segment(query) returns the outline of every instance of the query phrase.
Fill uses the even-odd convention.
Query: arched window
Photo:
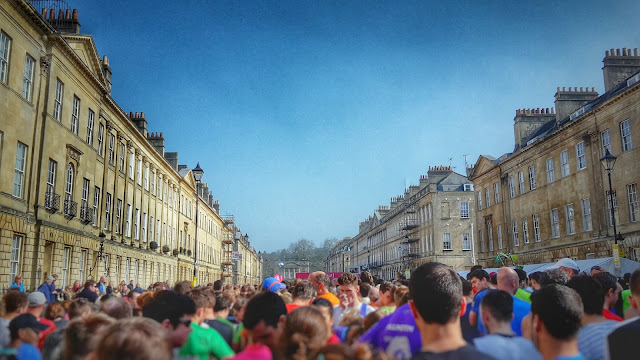
[[[72,164],[70,162],[67,166],[66,175],[65,196],[65,200],[72,200],[73,186],[74,169]]]

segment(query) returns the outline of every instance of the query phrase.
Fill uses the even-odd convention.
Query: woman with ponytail
[[[293,310],[287,315],[284,328],[279,339],[279,345],[280,359],[293,360],[307,360],[311,354],[317,351],[326,345],[329,338],[328,330],[326,326],[322,326],[325,321],[323,314],[316,308],[309,306],[303,306]]]

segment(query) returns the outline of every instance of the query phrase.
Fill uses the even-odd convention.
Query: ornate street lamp
[[[613,156],[607,147],[604,156],[600,160],[600,161],[608,176],[609,188],[608,200],[610,205],[610,215],[612,220],[614,243],[613,249],[614,265],[615,274],[618,279],[621,275],[621,266],[619,256],[619,250],[617,242],[619,238],[617,231],[615,213],[613,199],[613,193],[611,177],[611,173],[613,170],[617,157]]]
[[[204,172],[198,162],[197,165],[192,171],[196,185],[196,199],[195,203],[196,207],[195,218],[195,234],[194,238],[193,261],[194,268],[193,273],[193,280],[192,285],[196,287],[197,281],[197,260],[198,238],[198,231],[199,223],[198,225],[199,205],[200,187],[202,183],[202,180]]]

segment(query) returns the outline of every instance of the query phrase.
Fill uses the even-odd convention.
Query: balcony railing
[[[45,208],[48,212],[53,213],[54,213],[59,210],[60,206],[60,195],[52,192],[50,192],[45,194]]]
[[[89,208],[88,204],[83,204],[81,207],[80,216],[80,220],[83,224],[87,224],[93,221],[93,212],[91,208]]]
[[[419,222],[418,219],[410,218],[408,218],[402,223],[401,230],[410,230],[418,227],[419,226]]]
[[[75,202],[67,198],[64,202],[64,216],[70,219],[73,218],[77,215],[77,202]]]

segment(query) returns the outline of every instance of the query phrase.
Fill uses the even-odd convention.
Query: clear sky
[[[100,56],[108,55],[112,69],[113,96],[125,112],[145,111],[150,131],[164,132],[166,151],[179,151],[179,162],[194,167],[199,161],[215,198],[221,201],[221,214],[232,214],[258,250],[274,251],[303,237],[318,243],[327,238],[357,235],[359,222],[367,218],[378,205],[388,205],[391,197],[402,194],[406,185],[416,184],[430,166],[452,164],[457,172],[464,174],[464,156],[473,164],[480,154],[500,155],[513,149],[513,118],[517,108],[552,107],[557,86],[593,87],[603,93],[602,64],[605,49],[640,47],[640,1],[426,1],[90,1],[68,0],[70,7],[78,8],[82,33],[93,34]]]

